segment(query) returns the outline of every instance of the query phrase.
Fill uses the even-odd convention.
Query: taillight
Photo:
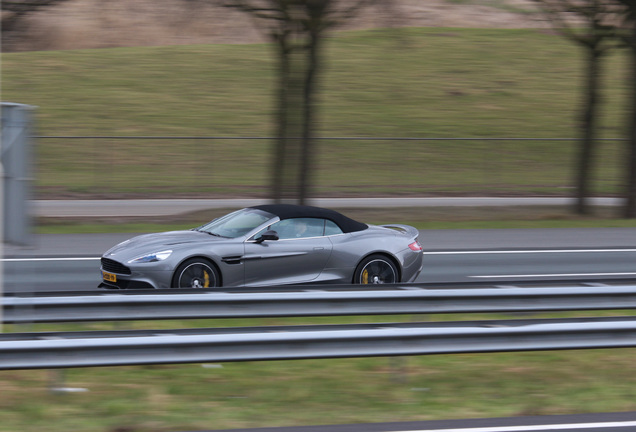
[[[419,252],[422,251],[422,246],[418,243],[420,242],[416,241],[412,243],[407,246],[413,251]]]

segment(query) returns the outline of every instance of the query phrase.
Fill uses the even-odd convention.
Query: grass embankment
[[[566,141],[495,141],[497,137],[576,138],[584,63],[581,49],[562,38],[536,30],[409,29],[397,31],[378,30],[340,34],[327,41],[320,85],[317,132],[320,137],[455,137],[483,139],[476,141],[319,141],[315,182],[317,196],[428,195],[440,194],[498,195],[563,195],[571,192],[574,144]],[[92,135],[257,137],[271,136],[275,71],[272,50],[268,45],[184,46],[3,54],[3,99],[37,106],[38,134],[51,136]],[[259,140],[50,140],[37,140],[36,192],[39,198],[62,197],[263,196],[268,180],[270,142]],[[602,137],[622,137],[626,67],[622,51],[607,58],[600,130]],[[600,147],[594,194],[619,194],[622,154],[619,143],[609,141]]]

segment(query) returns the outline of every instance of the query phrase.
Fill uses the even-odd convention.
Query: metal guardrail
[[[222,362],[384,356],[393,356],[517,351],[636,347],[636,317],[623,317],[610,319],[497,321],[440,323],[378,324],[342,326],[311,326],[260,328],[173,330],[138,332],[134,331],[25,334],[3,336],[0,340],[0,370],[185,363]]]
[[[141,320],[217,318],[366,315],[519,312],[636,309],[636,285],[571,286],[525,288],[515,287],[448,288],[443,285],[408,284],[404,285],[384,285],[378,289],[345,287],[309,286],[274,290],[268,289],[241,291],[211,291],[182,294],[170,290],[138,292],[131,294],[121,292],[87,293],[68,295],[39,295],[24,297],[16,296],[3,298],[3,319],[4,323],[25,323],[91,321]]]
[[[245,361],[378,356],[392,356],[515,351],[636,347],[636,316],[606,318],[545,319],[339,325],[318,325],[166,330],[11,333],[0,335],[0,370],[155,364]],[[106,292],[99,295],[72,294],[68,295],[44,294],[33,297],[12,296],[4,298],[4,319],[8,322],[87,321],[101,320],[280,316],[356,315],[555,311],[560,310],[623,310],[636,308],[636,284],[586,286],[575,283],[563,286],[539,286],[535,283],[530,287],[486,287],[482,284],[446,285],[387,285],[374,290],[359,286],[309,287],[285,287],[265,292],[258,289],[240,289],[235,292],[143,293]]]

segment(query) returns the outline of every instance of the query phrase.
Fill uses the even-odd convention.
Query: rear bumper
[[[409,249],[406,253],[406,255],[404,258],[404,265],[402,273],[402,282],[408,282],[406,283],[414,282],[419,276],[422,270],[424,265],[423,256],[423,252],[414,252]]]

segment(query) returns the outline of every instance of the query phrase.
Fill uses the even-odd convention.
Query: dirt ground
[[[252,43],[266,40],[248,16],[238,11],[211,6],[210,3],[178,0],[69,0],[58,5],[44,9],[24,19],[12,34],[3,35],[3,51],[21,51],[187,44],[210,43]],[[543,27],[547,25],[530,0],[396,0],[396,7],[390,9],[379,6],[365,10],[343,28],[348,29],[359,29],[391,26],[428,27],[516,28]]]

